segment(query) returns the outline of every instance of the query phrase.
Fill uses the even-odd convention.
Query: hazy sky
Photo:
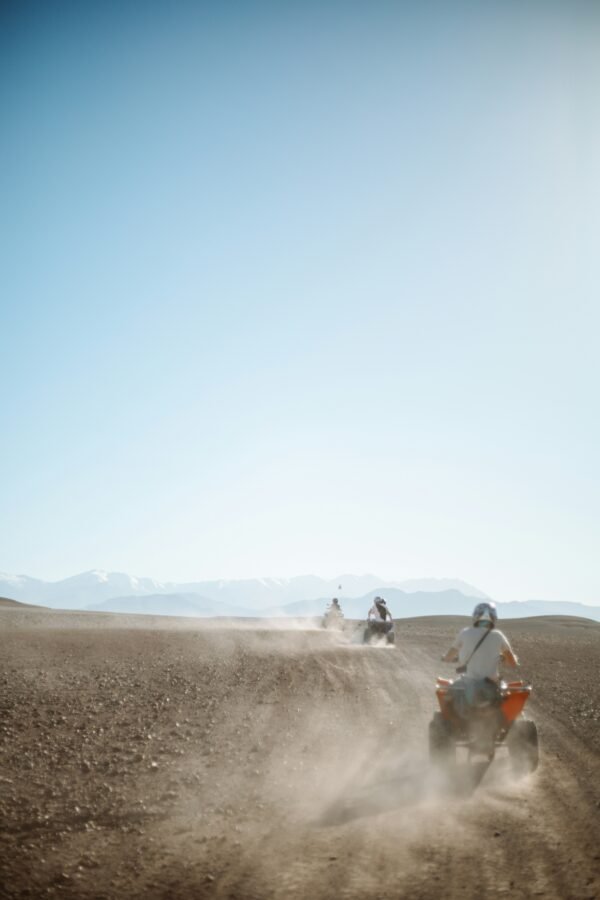
[[[0,407],[4,429],[0,449],[0,570],[53,579],[96,567],[171,580],[374,571],[385,577],[460,576],[501,601],[537,597],[600,603],[600,438],[598,352],[600,333],[600,4],[591,2],[405,3],[56,3],[3,3],[0,15]]]

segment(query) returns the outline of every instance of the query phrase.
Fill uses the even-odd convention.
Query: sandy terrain
[[[1,897],[162,898],[478,898],[491,897],[600,898],[600,625],[579,620],[521,620],[503,624],[536,691],[528,709],[540,729],[542,756],[537,774],[515,781],[501,752],[479,786],[463,772],[448,780],[430,768],[427,758],[427,724],[435,707],[434,674],[452,674],[452,668],[436,661],[464,620],[436,618],[399,621],[397,649],[353,645],[347,635],[307,629],[228,627],[221,623],[59,612],[4,606],[0,608],[0,893]]]

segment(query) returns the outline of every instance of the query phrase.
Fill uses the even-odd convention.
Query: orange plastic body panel
[[[515,691],[510,691],[501,704],[501,710],[503,715],[507,722],[513,722],[520,714],[529,696],[529,690],[519,689]]]
[[[507,722],[512,722],[520,715],[531,692],[531,686],[522,681],[514,681],[502,686],[503,690],[503,699],[501,705],[502,714]],[[450,717],[448,689],[452,683],[451,679],[437,678],[436,694],[441,712],[445,719]]]
[[[449,717],[448,700],[447,693],[448,695],[448,688],[452,681],[445,679],[438,679],[438,686],[436,690],[436,694],[441,712],[445,719]]]

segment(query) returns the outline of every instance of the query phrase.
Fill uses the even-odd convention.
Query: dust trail
[[[432,676],[427,670],[435,670],[435,663],[420,652],[405,652],[401,647],[381,656],[376,649],[348,645],[341,659],[315,658],[311,662],[321,674],[319,689],[312,694],[310,704],[304,709],[299,733],[302,740],[287,749],[281,761],[275,760],[270,769],[272,781],[265,789],[274,805],[285,809],[287,817],[303,821],[306,827],[330,827],[388,812],[398,812],[408,820],[403,826],[414,833],[420,830],[419,815],[424,814],[424,824],[439,809],[467,802],[478,792],[483,795],[513,788],[513,776],[507,761],[500,752],[491,766],[487,763],[470,764],[460,756],[453,768],[445,770],[429,765],[427,744],[427,725],[436,704]],[[326,697],[328,693],[339,696],[336,703]],[[486,795],[477,802],[486,802]]]
[[[0,750],[5,778],[0,778],[0,804],[6,825],[0,875],[21,896],[184,898],[339,898],[458,897],[470,900],[507,894],[521,900],[542,892],[551,899],[593,896],[598,872],[598,761],[586,705],[584,741],[578,743],[575,699],[597,687],[593,677],[598,644],[593,644],[583,664],[577,655],[589,645],[554,625],[547,639],[536,631],[529,650],[533,674],[539,681],[560,656],[570,661],[546,693],[547,703],[533,708],[542,735],[542,765],[532,777],[514,782],[506,755],[498,755],[491,768],[467,769],[462,759],[447,774],[429,768],[426,728],[436,705],[434,687],[448,633],[446,621],[413,621],[398,627],[396,648],[387,652],[352,644],[346,635],[304,628],[265,628],[263,621],[249,629],[198,620],[173,621],[92,617],[32,613],[27,627],[5,631],[0,688],[3,723]]]
[[[320,848],[348,842],[358,860],[374,851],[393,859],[399,845],[407,851],[425,841],[441,820],[452,832],[444,838],[448,844],[472,827],[465,811],[482,788],[473,771],[459,767],[451,774],[430,768],[427,757],[427,726],[435,701],[431,657],[410,647],[380,648],[351,644],[347,632],[291,627],[270,629],[263,628],[210,630],[199,643],[199,672],[205,668],[209,679],[201,691],[203,724],[194,751],[188,755],[178,780],[189,788],[173,806],[160,834],[166,849],[180,859],[183,834],[187,854],[204,859],[214,857],[219,846],[227,841],[236,863],[219,880],[220,895],[249,894],[253,884],[257,895],[269,884],[281,883],[279,896],[309,893],[312,880],[321,876]],[[356,895],[372,888],[358,863],[349,867]],[[382,837],[379,826],[384,816],[389,826]],[[482,773],[484,786],[490,773]]]

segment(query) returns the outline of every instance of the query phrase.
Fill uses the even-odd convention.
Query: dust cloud
[[[356,644],[354,622],[331,632],[305,622],[215,622],[54,614],[35,613],[21,625],[11,612],[9,628],[3,630],[0,692],[3,714],[0,801],[5,852],[0,874],[15,889],[7,896],[142,897],[288,898],[439,896],[442,879],[446,896],[481,897],[482,885],[526,897],[532,885],[554,897],[566,896],[558,866],[569,867],[583,892],[593,858],[597,762],[548,716],[540,721],[554,766],[516,782],[505,755],[499,753],[490,767],[467,766],[462,758],[446,772],[429,766],[426,731],[436,704],[434,688],[440,653],[449,638],[445,622],[402,623],[394,649]],[[467,876],[483,836],[489,863],[477,858],[476,877]],[[549,635],[556,654],[557,634]]]

